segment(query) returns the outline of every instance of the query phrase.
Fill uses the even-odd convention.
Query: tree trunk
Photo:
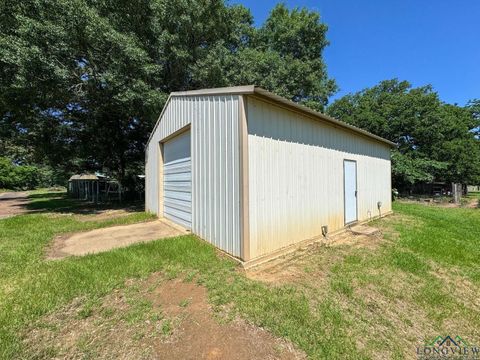
[[[461,200],[462,192],[462,184],[458,183],[452,183],[452,190],[454,202],[455,204],[459,204]]]

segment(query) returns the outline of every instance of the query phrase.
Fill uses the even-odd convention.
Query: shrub
[[[15,175],[14,174],[14,166],[10,160],[6,158],[2,157],[0,157],[0,188],[13,188],[12,185],[13,180]]]
[[[0,188],[13,189],[33,189],[39,185],[40,174],[39,170],[36,166],[24,165],[17,165],[7,158],[3,157],[0,157]]]

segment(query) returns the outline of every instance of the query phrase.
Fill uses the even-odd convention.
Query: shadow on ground
[[[53,193],[32,194],[28,196],[30,202],[19,205],[22,206],[29,212],[48,212],[69,213],[85,215],[96,214],[110,210],[123,210],[130,213],[144,211],[144,201],[129,201],[117,202],[95,203],[83,200],[69,198],[66,193]]]

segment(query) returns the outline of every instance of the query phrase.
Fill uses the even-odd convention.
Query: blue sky
[[[464,105],[469,99],[480,98],[480,0],[326,0],[319,1],[307,0],[283,1],[290,8],[303,7],[320,12],[322,19],[329,27],[327,37],[331,43],[324,54],[330,76],[336,80],[340,90],[331,100],[373,85],[384,79],[397,78],[410,81],[415,87],[431,83],[443,101]],[[278,1],[262,0],[232,0],[231,3],[240,3],[249,8],[254,16],[256,25],[261,25]]]

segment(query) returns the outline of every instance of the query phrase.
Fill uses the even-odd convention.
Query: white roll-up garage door
[[[191,230],[191,152],[190,131],[186,131],[164,143],[163,151],[164,159],[164,216],[169,219]]]

